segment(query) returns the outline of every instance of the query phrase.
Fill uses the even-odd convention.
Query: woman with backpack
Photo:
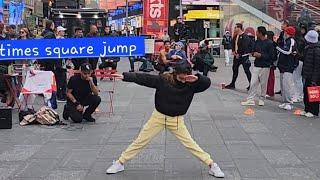
[[[201,74],[192,75],[192,69],[190,63],[184,63],[182,64],[177,64],[172,73],[167,73],[160,75],[155,75],[135,73],[123,73],[123,75],[115,75],[120,79],[127,82],[134,82],[140,85],[156,89],[155,98],[155,109],[147,123],[143,127],[136,140],[121,154],[120,158],[111,165],[107,170],[107,174],[114,174],[124,170],[124,164],[129,160],[136,156],[151,140],[165,128],[171,131],[191,153],[207,165],[209,166],[209,174],[210,174],[216,177],[224,177],[224,174],[216,163],[211,158],[209,154],[202,150],[192,138],[184,122],[183,116],[186,114],[192,101],[194,94],[202,92],[209,88],[211,84],[210,78],[200,75]]]

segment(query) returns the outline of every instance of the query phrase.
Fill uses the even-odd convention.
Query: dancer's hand
[[[124,76],[120,74],[115,74],[117,73],[111,75],[116,79],[118,79],[123,80],[124,78]]]
[[[185,81],[188,82],[192,83],[197,81],[198,80],[198,76],[192,75],[188,75],[186,76],[185,77]]]

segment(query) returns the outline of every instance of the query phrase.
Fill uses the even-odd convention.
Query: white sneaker
[[[280,103],[279,108],[284,109],[284,107],[288,104],[284,103],[282,104],[281,105]]]
[[[305,116],[306,114],[305,110],[304,112],[303,110],[300,115],[301,116]]]
[[[263,100],[259,100],[258,105],[260,106],[264,106],[265,104]]]
[[[292,110],[293,109],[292,105],[288,104],[287,103],[283,109],[288,110]]]
[[[209,171],[209,174],[215,177],[220,178],[224,178],[225,175],[224,174],[216,163],[213,163]]]
[[[123,165],[118,161],[113,161],[113,165],[112,165],[107,169],[106,173],[109,174],[115,174],[119,172],[124,171],[124,165]]]
[[[245,106],[254,106],[255,105],[255,101],[251,100],[248,100],[240,103],[242,104],[240,105]]]
[[[308,112],[304,114],[304,116],[309,118],[313,118],[314,116],[312,113]]]

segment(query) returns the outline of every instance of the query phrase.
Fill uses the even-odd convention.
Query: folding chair
[[[109,115],[110,117],[114,112],[113,102],[115,90],[115,82],[116,82],[114,77],[115,76],[111,75],[117,73],[117,70],[95,70],[95,74],[97,78],[110,78],[110,79],[112,82],[112,88],[113,89],[104,91],[107,92],[109,96],[109,111],[107,112]]]
[[[26,80],[21,90],[20,97],[21,98],[23,98],[23,102],[22,100],[20,107],[20,111],[24,103],[26,108],[28,107],[28,100],[30,97],[30,95],[43,95],[44,106],[48,102],[45,100],[49,100],[51,96],[51,94],[57,91],[56,81],[53,72],[49,71],[41,71],[35,70],[33,71],[29,71],[26,76]]]

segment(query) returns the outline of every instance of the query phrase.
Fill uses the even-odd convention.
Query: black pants
[[[101,99],[99,96],[93,95],[89,95],[89,96],[83,99],[80,103],[83,107],[88,106],[84,113],[77,110],[75,105],[71,102],[69,101],[68,100],[66,109],[67,113],[72,120],[76,123],[78,123],[82,122],[83,118],[84,117],[88,117],[92,115],[95,110],[99,105],[101,101]]]
[[[239,70],[240,65],[242,65],[246,75],[250,85],[251,78],[251,74],[250,69],[251,63],[248,62],[250,62],[248,58],[242,58],[236,59],[234,56],[232,71],[233,69],[233,75],[231,85],[233,85],[234,86],[238,76]]]
[[[204,76],[207,76],[210,69],[210,66],[205,63],[206,62],[200,61],[200,62],[198,61],[196,62],[195,63],[194,70],[198,70],[203,73]]]
[[[67,74],[65,69],[56,69],[58,70],[54,70],[56,71],[54,72],[57,84],[57,98],[60,99],[64,99],[68,98],[66,97],[67,81]]]
[[[169,71],[169,69],[170,65],[166,64],[161,64],[159,63],[155,65],[154,68],[159,71],[159,74],[163,74],[164,72]]]
[[[117,68],[117,62],[112,62],[104,61],[106,62],[102,62],[99,66],[99,69],[105,69],[110,67],[113,69],[111,70],[116,70]]]
[[[308,94],[307,91],[307,87],[311,87],[312,85],[311,81],[310,79],[306,79],[305,83],[304,84],[304,98],[305,112],[309,112],[313,114],[314,115],[318,116],[319,114],[319,102],[309,102]],[[317,83],[318,86],[320,83]]]
[[[142,70],[147,69],[147,58],[143,57],[139,57],[137,58],[133,57],[129,57],[130,64],[130,68],[133,72],[134,70],[134,62],[141,62],[143,63],[140,69],[138,70]]]

